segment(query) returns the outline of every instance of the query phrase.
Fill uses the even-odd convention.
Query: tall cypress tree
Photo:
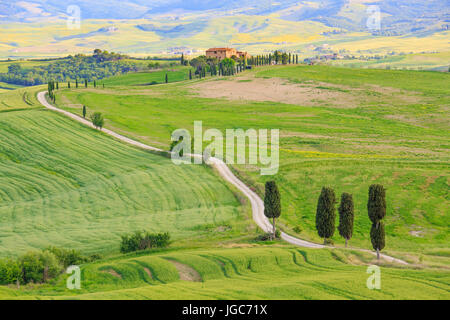
[[[192,71],[190,68],[189,73],[189,79],[192,80]]]
[[[348,241],[351,239],[353,231],[354,215],[354,205],[352,195],[344,192],[341,196],[341,200],[340,205],[338,209],[339,215],[339,225],[338,227],[339,233],[345,240],[345,247],[347,247]]]
[[[334,235],[335,229],[335,221],[336,215],[335,208],[336,200],[334,191],[331,188],[323,187],[320,195],[318,201],[316,215],[316,228],[320,237],[324,239],[324,244],[326,244],[326,240],[330,238]]]
[[[76,82],[75,85],[76,83],[76,88],[78,88],[78,80],[76,78]]]
[[[83,117],[84,119],[86,116],[86,107],[87,106],[83,105],[83,111],[82,109]]]
[[[88,86],[88,82],[86,78],[85,80],[85,88],[89,87]]]
[[[165,83],[168,83],[168,75],[166,72],[165,79]]]
[[[369,197],[367,206],[369,219],[371,220],[372,224],[371,232],[370,233],[372,245],[377,254],[378,261],[380,257],[380,252],[385,246],[385,236],[384,225],[382,221],[386,214],[386,209],[385,190],[383,186],[375,184],[370,186],[369,191]]]
[[[377,254],[377,260],[381,259],[380,258],[380,252],[385,246],[385,232],[384,223],[380,221],[378,224],[372,224],[371,230],[370,232],[371,242],[374,249],[376,250]]]
[[[267,218],[272,219],[273,230],[272,237],[274,240],[276,231],[275,223],[275,219],[281,215],[281,201],[280,194],[275,181],[268,181],[265,185],[264,209],[264,213]]]

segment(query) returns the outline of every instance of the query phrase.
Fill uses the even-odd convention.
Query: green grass
[[[25,109],[32,108],[41,107],[40,103],[37,100],[36,96],[37,92],[41,91],[46,90],[46,86],[36,86],[34,87],[22,88],[11,90],[0,91],[0,112],[11,111],[17,109]]]
[[[113,77],[99,81],[105,84],[105,86],[116,86],[131,85],[138,86],[136,85],[144,86],[154,84],[158,84],[165,83],[165,76],[167,73],[169,82],[175,82],[184,80],[188,79],[189,75],[189,67],[177,67],[172,69],[166,70],[161,70],[149,72],[130,73],[130,74]]]
[[[369,290],[366,285],[368,277],[367,266],[357,264],[371,262],[372,257],[349,250],[319,250],[284,247],[257,246],[252,248],[193,250],[122,256],[82,266],[81,290],[71,291],[65,288],[66,274],[50,284],[35,286],[23,286],[19,289],[0,287],[0,299],[198,299],[374,299],[450,299],[450,279],[448,271],[438,270],[420,270],[409,268],[394,268],[387,265],[381,265],[381,290]],[[174,264],[175,260],[195,270],[200,276],[200,282],[182,281]]]
[[[86,253],[105,253],[118,252],[121,234],[142,230],[154,232],[170,232],[177,245],[193,241],[197,243],[221,241],[242,234],[242,230],[248,223],[237,198],[227,185],[206,166],[176,166],[168,158],[140,150],[122,143],[53,112],[40,109],[0,112],[0,178],[2,182],[0,186],[0,256],[16,256],[32,249],[44,248],[50,245],[78,249]]]
[[[58,94],[61,107],[78,114],[81,110],[70,105],[78,103],[88,106],[89,112],[99,111],[105,114],[108,127],[145,142],[164,147],[168,146],[171,132],[179,128],[193,129],[193,121],[202,120],[204,128],[217,128],[223,131],[229,128],[280,128],[281,134],[280,172],[274,177],[262,177],[253,166],[234,166],[241,176],[262,193],[266,179],[276,179],[281,190],[283,212],[280,221],[283,229],[294,234],[293,227],[300,226],[303,231],[297,236],[319,242],[315,229],[315,210],[321,187],[325,185],[333,187],[339,198],[342,191],[353,194],[355,202],[355,232],[351,243],[358,247],[371,248],[369,236],[370,225],[366,208],[368,188],[371,183],[383,183],[387,189],[388,213],[386,219],[387,244],[386,251],[402,251],[419,253],[431,247],[448,248],[449,232],[449,156],[448,105],[449,99],[448,74],[431,72],[346,69],[326,66],[261,67],[244,75],[270,78],[279,76],[295,83],[313,85],[329,91],[349,94],[356,101],[347,108],[335,107],[332,101],[317,101],[313,106],[291,105],[273,102],[234,101],[200,98],[189,89],[190,81],[144,89],[134,86],[123,86],[104,91],[67,90]],[[334,241],[340,246],[343,242],[336,231]],[[413,231],[421,231],[420,236],[415,236]]]

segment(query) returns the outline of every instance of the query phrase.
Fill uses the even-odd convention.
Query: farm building
[[[219,60],[221,60],[225,58],[230,58],[234,56],[238,57],[239,58],[243,57],[248,58],[250,57],[247,52],[245,52],[239,51],[233,48],[211,48],[206,51],[206,56],[209,57],[214,57],[218,59]]]

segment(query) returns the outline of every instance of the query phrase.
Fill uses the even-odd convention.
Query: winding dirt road
[[[258,226],[265,232],[271,232],[272,226],[267,218],[264,214],[264,204],[261,198],[245,184],[235,176],[224,162],[216,158],[209,158],[209,164],[216,168],[219,173],[222,177],[241,191],[249,200],[251,204],[253,219]],[[54,107],[47,101],[45,96],[47,91],[38,93],[37,97],[39,102],[45,107],[49,109],[63,114],[85,125],[95,129],[95,126],[89,121],[81,117],[64,110]],[[103,128],[101,131],[120,140],[127,143],[147,150],[163,152],[168,152],[139,142],[126,137],[108,129]],[[281,231],[281,238],[287,242],[294,245],[310,248],[324,248],[325,246],[296,238]],[[387,261],[407,265],[408,263],[402,260],[382,254],[380,256]],[[370,253],[375,255],[375,253],[368,250],[351,248],[352,249]],[[194,157],[201,157],[201,155],[190,155]]]

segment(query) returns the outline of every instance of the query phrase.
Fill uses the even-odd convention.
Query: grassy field
[[[448,251],[449,231],[449,155],[448,106],[450,102],[448,86],[449,74],[429,72],[349,69],[324,66],[282,66],[276,67],[263,67],[241,74],[239,79],[190,81],[144,88],[137,86],[118,86],[111,89],[61,91],[58,95],[59,106],[79,115],[82,103],[88,107],[89,112],[98,111],[104,113],[107,119],[106,126],[145,142],[167,148],[172,131],[179,128],[192,129],[194,120],[202,120],[204,128],[216,128],[223,130],[230,128],[281,128],[280,172],[274,177],[261,177],[255,166],[234,166],[242,178],[262,193],[264,181],[275,178],[281,189],[283,213],[280,222],[285,231],[295,234],[294,227],[300,227],[299,237],[320,242],[315,230],[315,208],[321,187],[327,185],[335,188],[338,198],[342,192],[352,193],[355,201],[355,231],[351,244],[358,247],[371,248],[369,236],[370,225],[366,208],[368,188],[371,183],[383,183],[387,189],[388,214],[386,218],[387,252],[411,252],[417,254],[425,253],[432,247]],[[238,92],[243,78],[247,84],[261,85],[260,81],[287,81],[278,87],[296,86],[300,90],[313,90],[315,97],[299,96],[298,103],[285,104],[274,101],[255,101],[245,98],[246,92]],[[227,98],[207,98],[217,81],[236,82],[234,89]],[[339,246],[343,241],[336,232],[333,239]],[[262,95],[274,89],[269,86],[260,88]],[[202,92],[192,88],[199,84],[205,88]],[[221,91],[219,84],[215,90]]]
[[[61,247],[78,249],[86,253],[105,253],[118,252],[121,234],[142,230],[154,232],[170,232],[177,245],[223,241],[241,235],[250,222],[234,192],[206,166],[175,166],[168,158],[131,147],[64,117],[42,109],[20,110],[0,113],[0,178],[2,182],[0,186],[0,256],[16,256],[32,249],[39,249],[55,244]]]
[[[370,263],[373,256],[348,250],[325,250],[303,249],[291,247],[257,246],[249,248],[210,249],[174,251],[162,253],[147,253],[118,257],[82,266],[81,290],[66,290],[65,274],[51,284],[22,286],[19,290],[12,287],[0,287],[0,299],[165,299],[342,299],[450,299],[450,279],[448,271],[432,270],[420,270],[409,268],[396,268],[387,265],[381,266],[381,290],[369,290],[366,285],[368,277],[366,263]]]

